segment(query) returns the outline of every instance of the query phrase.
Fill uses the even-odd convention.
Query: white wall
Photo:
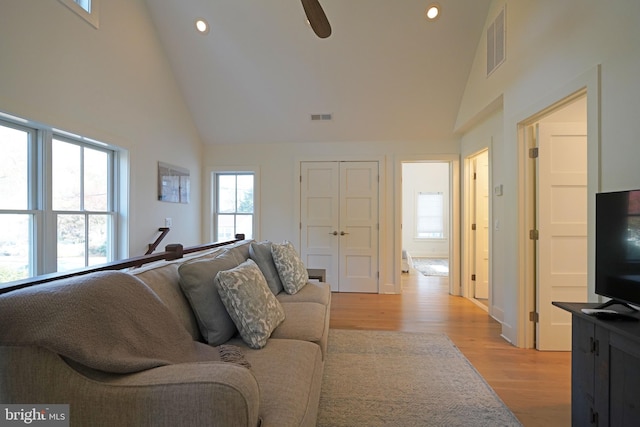
[[[200,166],[202,148],[200,139],[181,96],[142,0],[102,0],[100,6],[100,26],[97,30],[58,1],[2,0],[0,7],[0,111],[121,147],[127,150],[130,163],[129,256],[142,255],[156,235],[157,228],[164,225],[164,217],[173,217],[172,231],[163,243],[180,242],[189,245],[201,243]],[[157,161],[162,161],[188,168],[191,173],[192,202],[188,205],[157,202]]]
[[[599,162],[590,166],[590,176],[596,177],[596,184],[591,186],[590,192],[640,187],[640,169],[636,165],[640,150],[637,140],[640,129],[637,113],[640,109],[640,85],[636,82],[640,71],[640,28],[637,24],[640,13],[640,2],[633,0],[612,0],[605,2],[594,0],[522,0],[507,2],[507,45],[506,62],[490,76],[486,78],[485,37],[480,41],[459,112],[456,128],[463,133],[462,152],[467,151],[472,139],[469,135],[484,126],[482,133],[494,139],[492,160],[494,168],[494,183],[504,184],[503,209],[501,214],[501,233],[494,233],[494,245],[504,248],[503,257],[493,256],[492,270],[501,274],[494,277],[494,286],[501,287],[505,300],[503,335],[517,344],[522,344],[524,321],[522,306],[520,247],[518,239],[519,227],[519,165],[517,126],[519,121],[568,95],[567,90],[579,89],[581,82],[587,82],[589,102],[599,99],[600,105],[588,105],[589,138],[600,138],[601,152]],[[491,22],[506,1],[494,0],[487,22]],[[504,117],[501,123],[484,119],[494,110]],[[601,182],[597,183],[598,168],[601,174]],[[598,158],[590,153],[590,162]],[[598,96],[598,81],[602,93]],[[589,289],[593,290],[592,276]]]
[[[260,169],[260,215],[261,219],[260,232],[255,238],[277,241],[287,239],[299,245],[299,161],[311,161],[336,160],[379,160],[381,176],[380,219],[380,228],[381,292],[398,292],[400,288],[396,280],[399,276],[401,247],[397,247],[394,230],[396,203],[400,203],[400,196],[395,194],[395,188],[401,177],[401,170],[396,170],[395,161],[396,156],[416,156],[445,153],[454,154],[460,149],[456,141],[411,142],[399,141],[386,143],[377,142],[347,143],[328,142],[320,143],[288,144],[266,144],[210,145],[205,148],[205,170],[229,167],[237,169],[243,166]],[[205,205],[205,218],[208,211]]]
[[[449,183],[449,163],[422,162],[403,163],[402,178],[402,206],[403,217],[402,224],[402,247],[413,257],[449,257],[449,237],[451,233],[449,221],[450,192]],[[445,239],[415,239],[416,221],[416,200],[417,194],[423,192],[442,192],[444,197]]]

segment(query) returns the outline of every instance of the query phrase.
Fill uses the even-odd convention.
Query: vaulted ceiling
[[[332,27],[332,35],[325,39],[318,38],[308,26],[300,0],[146,0],[158,33],[197,127],[206,144],[305,142],[391,141],[428,141],[452,139],[454,125],[469,73],[487,16],[490,0],[438,0],[442,10],[439,18],[431,23],[423,16],[431,0],[320,0]],[[195,30],[195,18],[205,18],[210,25],[210,32],[204,36]],[[331,121],[313,121],[310,114],[331,114]]]

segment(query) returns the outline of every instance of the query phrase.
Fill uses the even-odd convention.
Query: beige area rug
[[[447,258],[429,258],[413,257],[412,260],[412,267],[420,272],[426,276],[449,276],[449,262]]]
[[[406,427],[419,426],[468,426],[522,426],[516,418],[453,343],[445,334],[432,334],[400,332],[343,330],[330,329],[328,355],[325,367],[317,426],[321,427],[390,426]]]

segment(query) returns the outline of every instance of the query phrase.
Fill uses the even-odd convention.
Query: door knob
[[[333,232],[328,233],[335,236],[339,235],[338,234],[338,233],[337,231],[333,231]]]
[[[340,235],[343,236],[348,234],[350,234],[343,231],[342,232],[341,230]]]

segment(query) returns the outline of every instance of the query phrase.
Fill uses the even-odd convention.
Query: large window
[[[85,138],[68,136],[53,130],[0,120],[0,189],[0,283],[41,274],[78,268],[107,262],[114,259],[116,244],[115,176],[114,171],[116,152],[106,146],[87,142]]]
[[[444,239],[444,197],[442,192],[420,192],[417,194],[416,209],[416,238],[425,239]]]
[[[238,173],[230,172],[214,173],[214,192],[215,196],[214,223],[214,234],[217,241],[232,240],[236,234],[241,233],[248,239],[253,238],[255,211],[255,196],[254,192],[255,184],[254,173],[246,172]]]

